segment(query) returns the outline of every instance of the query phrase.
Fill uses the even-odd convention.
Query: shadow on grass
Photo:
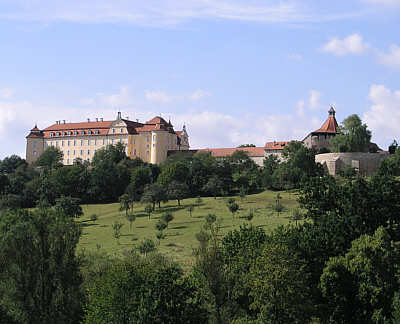
[[[149,214],[141,213],[139,214],[135,214],[136,217],[145,217],[149,218]]]
[[[224,226],[220,226],[220,228],[229,228],[233,226],[231,225],[222,225]]]
[[[146,226],[136,226],[137,229],[141,229],[146,228]]]
[[[85,224],[86,223],[81,223],[82,228],[83,227],[87,227],[99,225],[100,224],[95,223]]]
[[[188,227],[186,226],[176,226],[174,227],[170,227],[170,229],[184,229]]]
[[[128,234],[121,234],[121,237],[125,237],[134,236],[134,234],[132,233]]]

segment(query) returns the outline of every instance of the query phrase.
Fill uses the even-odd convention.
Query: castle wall
[[[350,152],[348,153],[329,153],[319,154],[315,156],[315,161],[320,163],[325,166],[328,170],[329,174],[333,176],[337,176],[340,170],[346,166],[354,167],[358,171],[360,175],[366,176],[370,176],[375,174],[382,160],[388,157],[388,154],[374,153]]]

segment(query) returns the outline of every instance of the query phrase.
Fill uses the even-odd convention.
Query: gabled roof
[[[247,153],[249,157],[264,157],[264,147],[245,147],[241,148],[218,148],[208,149],[210,148],[204,149],[199,149],[198,152],[210,152],[213,157],[226,157],[231,156],[234,152],[239,151],[243,151]]]
[[[266,143],[264,148],[267,150],[282,150],[291,143],[288,141],[282,141],[278,142],[274,141],[275,142],[268,142]]]
[[[332,106],[329,111],[329,116],[328,118],[321,127],[321,128],[313,132],[314,133],[329,133],[334,134],[338,133],[338,124],[335,117],[335,111]]]
[[[149,121],[146,122],[147,125],[152,124],[160,124],[169,125],[169,123],[165,121],[162,117],[158,116],[155,117]]]
[[[54,124],[44,129],[43,131],[53,131],[64,130],[85,129],[95,129],[106,128],[110,128],[112,121],[97,121],[92,122],[84,122],[70,123],[66,123]]]

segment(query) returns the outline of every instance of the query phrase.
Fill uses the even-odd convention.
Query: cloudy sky
[[[119,110],[126,116],[144,121],[158,114],[170,119],[178,130],[186,122],[192,148],[236,146],[243,143],[262,145],[267,141],[278,140],[303,139],[307,133],[318,128],[326,118],[330,105],[336,106],[338,122],[356,112],[373,132],[373,140],[385,149],[395,138],[400,141],[400,0],[184,0],[0,0],[0,159],[12,153],[25,155],[25,137],[36,122],[43,129],[58,120],[77,121],[98,117],[113,120]]]

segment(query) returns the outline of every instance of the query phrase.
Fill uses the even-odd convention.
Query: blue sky
[[[243,0],[116,0],[112,1],[0,0],[0,158],[14,153],[24,155],[26,134],[36,122],[41,129],[58,120],[77,121],[99,117],[114,119],[118,110],[130,118],[145,121],[157,114],[171,119],[177,130],[186,122],[192,147],[230,147],[245,143],[261,145],[270,140],[302,139],[324,121],[331,103],[336,106],[338,122],[357,112],[373,133],[373,140],[386,149],[394,138],[400,139],[400,0],[293,1]]]

